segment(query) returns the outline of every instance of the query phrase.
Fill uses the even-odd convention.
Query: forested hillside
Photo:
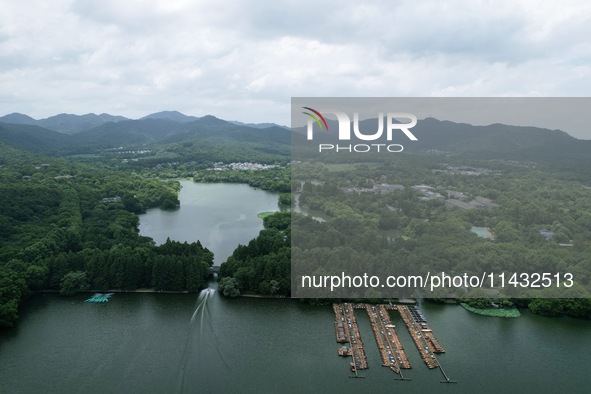
[[[290,280],[291,274],[290,253],[291,249],[290,226],[291,216],[289,212],[279,212],[264,218],[265,229],[247,245],[239,245],[234,252],[220,268],[220,291],[227,296],[236,296],[242,293],[250,293],[279,296],[289,296],[291,284]]]
[[[330,273],[331,264],[353,275],[368,271],[368,265],[375,273],[413,273],[425,271],[458,273],[475,271],[482,272],[571,272],[576,278],[576,284],[568,289],[557,289],[550,295],[559,299],[529,299],[521,291],[519,305],[530,305],[531,310],[539,314],[591,317],[590,284],[589,268],[591,252],[591,188],[584,183],[588,177],[584,169],[570,174],[576,181],[562,179],[562,171],[554,169],[551,161],[541,163],[494,160],[468,160],[451,155],[431,154],[406,154],[391,162],[339,163],[292,163],[293,189],[301,205],[322,218],[321,223],[303,215],[294,215],[288,232],[291,239],[298,239],[291,247],[291,264],[297,263],[301,271],[322,275]],[[281,246],[279,233],[265,230],[247,246],[240,246],[221,269],[224,293],[230,295],[246,292],[272,294],[267,283],[273,279],[275,283],[288,282],[291,274],[277,269],[282,260],[276,256]],[[424,296],[439,298],[470,296],[472,300],[479,301],[480,293],[442,290]],[[488,228],[493,235],[491,239],[481,238],[470,230],[476,228]],[[509,299],[518,294],[503,288],[498,300]],[[374,298],[373,294],[359,289],[356,296]]]
[[[193,244],[169,242],[157,247],[149,238],[138,235],[138,214],[151,207],[176,208],[178,203],[179,182],[147,178],[136,174],[59,160],[34,158],[26,155],[19,159],[13,157],[0,170],[0,326],[11,326],[18,317],[18,305],[34,291],[53,288],[66,296],[82,289],[104,290],[111,289],[133,290],[139,288],[153,288],[157,290],[197,291],[204,287],[214,256],[198,242]]]
[[[0,142],[31,152],[56,156],[62,155],[98,153],[123,148],[127,150],[152,150],[156,147],[166,146],[173,149],[179,144],[190,144],[198,142],[194,147],[203,153],[213,149],[219,153],[232,146],[237,154],[229,158],[234,161],[239,160],[250,160],[258,153],[273,155],[276,160],[280,156],[285,157],[289,152],[290,134],[289,130],[273,125],[266,127],[248,126],[225,121],[210,115],[199,118],[187,116],[173,111],[165,111],[134,120],[105,114],[99,115],[90,114],[81,116],[63,114],[37,121],[23,114],[12,114],[0,118]],[[244,151],[250,153],[250,157],[243,155]],[[201,149],[202,143],[207,149]]]

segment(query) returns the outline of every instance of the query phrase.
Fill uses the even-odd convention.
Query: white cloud
[[[579,1],[543,2],[530,0],[514,1],[400,1],[396,2],[366,1],[319,2],[310,0],[265,2],[255,1],[227,2],[177,0],[173,1],[99,1],[69,0],[13,2],[0,0],[0,104],[3,113],[22,112],[38,118],[60,113],[106,112],[134,117],[165,109],[173,109],[199,116],[210,113],[223,118],[255,122],[272,121],[285,124],[289,122],[289,101],[295,96],[588,96],[591,88],[591,5]]]

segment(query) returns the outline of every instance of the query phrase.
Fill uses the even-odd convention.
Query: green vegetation
[[[281,193],[279,197],[279,205],[285,207],[290,207],[292,203],[291,193]]]
[[[198,171],[193,178],[197,182],[217,182],[240,183],[246,183],[255,188],[260,188],[264,190],[277,192],[286,193],[291,191],[291,181],[289,169],[281,168],[264,170],[254,171],[255,170],[241,171],[230,170],[222,171]],[[283,201],[287,200],[284,196]]]
[[[138,235],[138,214],[152,207],[173,208],[178,206],[177,196],[180,186],[178,182],[149,178],[133,173],[57,159],[42,159],[25,156],[11,160],[0,169],[0,327],[12,326],[18,317],[18,305],[33,292],[45,289],[59,290],[62,295],[71,295],[81,290],[134,289],[141,287],[150,287],[160,290],[176,290],[197,291],[204,287],[213,258],[212,254],[199,243],[189,244],[170,241],[160,246],[155,246],[151,239]]]
[[[78,290],[87,290],[89,287],[88,280],[86,272],[82,271],[76,271],[74,272],[70,272],[64,275],[62,278],[60,286],[60,294],[66,296],[71,296],[75,294]]]
[[[277,212],[270,215],[264,216],[263,220],[265,228],[270,229],[275,229],[281,231],[288,231],[291,223],[291,212]]]
[[[257,217],[261,219],[263,219],[267,217],[276,213],[275,211],[268,211],[266,212],[261,212],[257,214]]]
[[[240,295],[240,287],[238,282],[236,278],[230,277],[225,277],[219,280],[219,289],[224,296],[231,297],[236,297]]]
[[[503,308],[479,308],[473,307],[465,303],[459,303],[462,307],[470,312],[481,315],[495,317],[514,318],[522,316],[518,309],[514,307],[509,309]]]
[[[235,296],[241,293],[253,293],[267,295],[286,296],[290,295],[290,279],[291,275],[290,256],[290,228],[289,221],[290,213],[279,212],[268,216],[264,218],[265,229],[247,245],[239,245],[234,252],[220,268],[220,290],[224,295]]]
[[[454,157],[440,157],[410,154],[397,157],[394,163],[384,163],[380,166],[355,165],[345,173],[334,171],[319,163],[313,170],[308,162],[306,168],[293,167],[294,176],[313,174],[315,183],[305,182],[301,189],[300,201],[305,207],[322,212],[329,219],[326,223],[310,225],[306,232],[297,232],[298,244],[309,244],[312,251],[318,245],[335,246],[339,249],[351,246],[357,251],[364,251],[372,258],[385,262],[396,261],[425,271],[466,272],[474,271],[499,272],[564,272],[572,270],[582,288],[589,285],[588,255],[591,250],[591,227],[588,222],[591,203],[588,190],[581,183],[561,180],[546,167],[516,165],[510,162],[482,162],[461,164],[491,168],[491,173],[483,175],[454,174],[446,168],[456,166]],[[479,197],[488,198],[496,204],[489,208],[461,209],[445,204],[451,191],[464,194],[467,201]],[[495,236],[495,241],[479,238],[470,232],[472,226],[489,227]],[[383,193],[369,190],[376,184],[394,184],[405,187]],[[412,186],[429,185],[430,191],[440,197],[428,198]],[[538,232],[546,227],[561,236],[548,241]],[[565,241],[573,243],[572,247],[559,246]],[[387,273],[387,266],[382,266],[378,270]],[[354,239],[347,234],[356,229]],[[353,188],[369,191],[349,191]],[[578,289],[587,296],[586,290]]]
[[[45,129],[49,124],[0,124],[0,275],[0,327],[10,326],[18,319],[18,306],[33,292],[48,289],[58,290],[63,295],[71,295],[82,290],[93,290],[150,288],[168,291],[197,291],[204,287],[213,261],[213,255],[199,243],[185,244],[170,241],[157,247],[152,240],[138,234],[138,214],[150,208],[178,209],[180,184],[174,179],[185,178],[214,182],[244,182],[261,189],[288,193],[291,189],[288,165],[289,134],[285,129],[274,127],[260,130],[231,124],[212,117],[204,117],[194,124],[179,123],[169,119],[148,119],[136,121],[117,119],[117,123],[108,123],[109,119],[91,119],[71,116],[67,119],[70,135]],[[247,162],[276,166],[271,169],[261,170],[210,172],[214,163]],[[271,292],[285,291],[289,284],[270,281],[268,286]],[[94,130],[83,129],[88,122],[100,122]],[[35,156],[30,152],[57,155],[53,157]],[[289,201],[287,193],[281,200]],[[278,226],[285,227],[285,219]],[[230,288],[227,295],[235,294]]]
[[[528,305],[530,310],[534,313],[547,316],[561,316],[567,314],[574,317],[584,317],[589,318],[591,315],[591,299],[588,298],[584,299],[560,299],[539,299],[531,300]]]
[[[306,208],[322,212],[328,221],[321,223],[296,215],[288,233],[298,237],[298,245],[307,245],[293,250],[293,257],[309,265],[309,272],[324,272],[326,261],[350,262],[349,270],[353,274],[363,272],[358,262],[366,262],[377,273],[389,272],[389,262],[396,261],[399,267],[411,274],[419,270],[444,270],[448,273],[479,272],[554,272],[572,270],[577,277],[578,284],[571,294],[589,298],[588,287],[591,279],[587,267],[591,244],[591,227],[587,222],[591,204],[589,189],[585,187],[586,174],[581,171],[577,182],[572,182],[577,173],[571,173],[568,181],[561,179],[562,170],[552,171],[553,163],[537,164],[506,161],[467,161],[451,156],[410,154],[397,157],[395,162],[325,164],[319,163],[300,163],[292,167],[295,178],[315,181],[292,182],[292,188],[300,194],[300,201]],[[263,231],[249,248],[242,246],[237,249],[238,253],[222,266],[222,278],[233,278],[230,288],[270,295],[268,283],[278,277],[264,276],[264,264],[252,262],[270,255],[269,249],[257,249],[257,241],[273,239]],[[553,315],[566,313],[579,317],[591,317],[584,298],[580,300],[527,300],[521,305],[529,306],[534,313]],[[514,315],[515,311],[511,297],[518,295],[508,291],[496,300],[473,298],[465,299],[467,308],[491,315]],[[490,199],[495,204],[487,208],[463,209],[447,206],[444,201],[452,196],[452,192],[463,193],[468,202],[479,196]],[[405,188],[384,192],[346,192],[350,188],[370,190],[374,184],[397,184]],[[411,187],[420,184],[429,185],[435,193],[440,193],[444,199],[421,199],[422,194]],[[495,239],[481,239],[470,231],[472,227],[490,227]],[[464,166],[485,168],[481,175],[469,175],[449,169]],[[464,297],[462,291],[439,289],[432,297]],[[545,228],[553,231],[556,237],[547,241],[539,231]],[[573,247],[559,246],[564,242],[573,242]],[[490,308],[491,300],[501,308]],[[284,282],[289,278],[286,271]]]

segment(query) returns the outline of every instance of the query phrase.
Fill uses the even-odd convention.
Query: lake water
[[[356,313],[370,368],[361,372],[365,379],[351,379],[347,360],[338,356],[333,323],[334,316],[330,306],[312,306],[291,299],[226,299],[215,292],[196,313],[201,294],[130,294],[118,293],[106,304],[85,304],[86,295],[64,298],[51,294],[34,297],[23,306],[18,327],[0,332],[0,393],[333,393],[389,392],[422,393],[513,393],[589,393],[591,389],[588,372],[591,361],[591,322],[566,318],[545,318],[523,311],[523,316],[516,319],[500,319],[474,315],[455,305],[420,305],[430,326],[448,352],[438,357],[448,375],[459,384],[441,384],[442,374],[437,370],[427,370],[398,314],[390,313],[413,367],[404,374],[413,381],[398,381],[395,374],[382,366],[367,314],[361,310]],[[184,182],[180,209],[173,212],[151,211],[142,218],[142,233],[150,232],[158,243],[167,238],[191,241],[198,239],[221,256],[229,255],[237,243],[246,243],[263,227],[256,212],[276,209],[277,196],[242,185],[213,185]],[[234,233],[232,223],[244,230]],[[215,290],[216,282],[209,285]],[[213,230],[216,235],[207,237]]]
[[[157,208],[148,210],[146,214],[140,215],[140,222],[139,229],[141,234],[153,238],[157,244],[164,243],[169,236],[171,240],[193,242],[200,240],[202,244],[213,252],[215,265],[220,265],[230,256],[238,244],[247,244],[251,239],[255,238],[263,227],[262,219],[257,217],[257,213],[278,210],[278,194],[255,189],[245,184],[217,183],[197,183],[187,180],[181,180],[182,187],[179,197],[181,208],[173,211],[162,210]]]
[[[426,369],[405,328],[398,330],[413,367],[404,374],[413,381],[398,381],[395,374],[382,366],[366,313],[361,310],[356,312],[369,363],[369,369],[361,372],[365,379],[351,379],[347,360],[338,356],[334,334],[333,313],[330,306],[312,306],[293,300],[246,299],[227,299],[215,294],[192,320],[197,303],[197,295],[144,294],[115,294],[108,304],[90,304],[82,302],[88,295],[65,298],[53,295],[35,297],[26,304],[17,328],[0,333],[0,393],[268,393],[337,392],[346,393],[402,391],[410,393],[440,392],[459,393],[496,393],[500,392],[549,393],[588,393],[591,387],[587,370],[591,362],[591,322],[565,318],[555,319],[536,316],[526,312],[518,319],[499,319],[473,315],[458,306],[425,304],[421,307],[431,327],[448,352],[438,357],[446,372],[459,384],[441,384],[442,375],[439,371]],[[392,312],[393,322],[398,327],[405,327],[397,313]]]

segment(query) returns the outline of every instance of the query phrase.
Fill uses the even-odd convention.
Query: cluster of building
[[[225,171],[229,170],[236,171],[245,171],[252,170],[254,171],[271,169],[279,167],[276,165],[271,165],[258,163],[244,162],[243,163],[235,162],[229,164],[225,164],[221,162],[215,163],[214,164],[213,168],[207,170],[212,171]]]
[[[147,150],[124,150],[126,151],[120,150],[118,150],[123,148],[119,148],[116,152],[119,155],[143,155],[151,153],[151,150],[145,149]]]
[[[179,162],[168,162],[164,163],[160,163],[154,166],[154,168],[158,169],[167,168],[171,168],[175,167],[179,165]],[[132,159],[135,161],[137,161],[137,159]]]
[[[499,206],[491,200],[487,198],[479,196],[476,196],[473,200],[469,201],[465,201],[465,199],[459,199],[455,198],[446,200],[445,202],[446,206],[451,207],[455,207],[461,209],[474,209],[487,208],[491,208]]]
[[[434,200],[444,200],[445,198],[441,193],[434,191],[434,188],[430,186],[426,185],[414,185],[416,186],[412,186],[412,189],[419,192],[422,196],[418,198],[423,201]]]
[[[462,209],[468,209],[491,208],[498,206],[491,200],[481,196],[477,196],[472,199],[462,192],[451,190],[440,190],[428,185],[421,184],[410,187],[422,195],[418,198],[422,201],[438,200],[445,201],[446,206]],[[398,184],[392,184],[382,183],[380,184],[374,184],[371,188],[365,187],[352,187],[354,186],[339,188],[343,191],[348,194],[372,193],[377,194],[387,194],[399,190],[404,190],[405,186]]]
[[[120,202],[121,201],[121,197],[120,196],[116,196],[112,197],[103,198],[101,201],[101,202],[106,203]]]
[[[554,232],[548,229],[540,229],[539,232],[539,234],[543,236],[548,241],[552,240],[553,236],[554,236]]]
[[[492,208],[499,206],[490,199],[481,196],[477,196],[472,199],[462,192],[451,190],[445,190],[447,198],[441,193],[437,191],[432,187],[427,185],[416,185],[411,188],[417,191],[422,195],[419,199],[424,201],[437,200],[445,201],[445,205],[448,207],[457,208],[465,210],[469,209]]]
[[[395,184],[389,184],[384,183],[380,184],[374,184],[371,188],[351,187],[345,187],[340,189],[348,194],[358,194],[367,192],[377,194],[387,194],[394,191],[398,190],[402,190],[405,188],[403,185]]]
[[[447,165],[444,169],[433,169],[431,173],[439,173],[457,175],[465,175],[474,176],[487,175],[498,172],[498,171],[493,170],[485,168],[472,167],[468,166],[451,166]]]
[[[546,241],[550,241],[553,240],[554,236],[554,232],[551,230],[544,228],[539,230],[538,229],[538,233],[546,239]],[[567,242],[569,243],[561,243],[557,244],[560,246],[567,247],[572,247],[573,243],[571,242]]]
[[[127,158],[122,159],[120,163],[137,162],[142,158],[140,157],[131,157],[134,156],[144,156],[149,155],[153,152],[149,149],[131,150],[126,150],[122,147],[113,148],[104,150],[103,152],[109,152],[110,154],[114,154],[118,156],[127,156]]]

